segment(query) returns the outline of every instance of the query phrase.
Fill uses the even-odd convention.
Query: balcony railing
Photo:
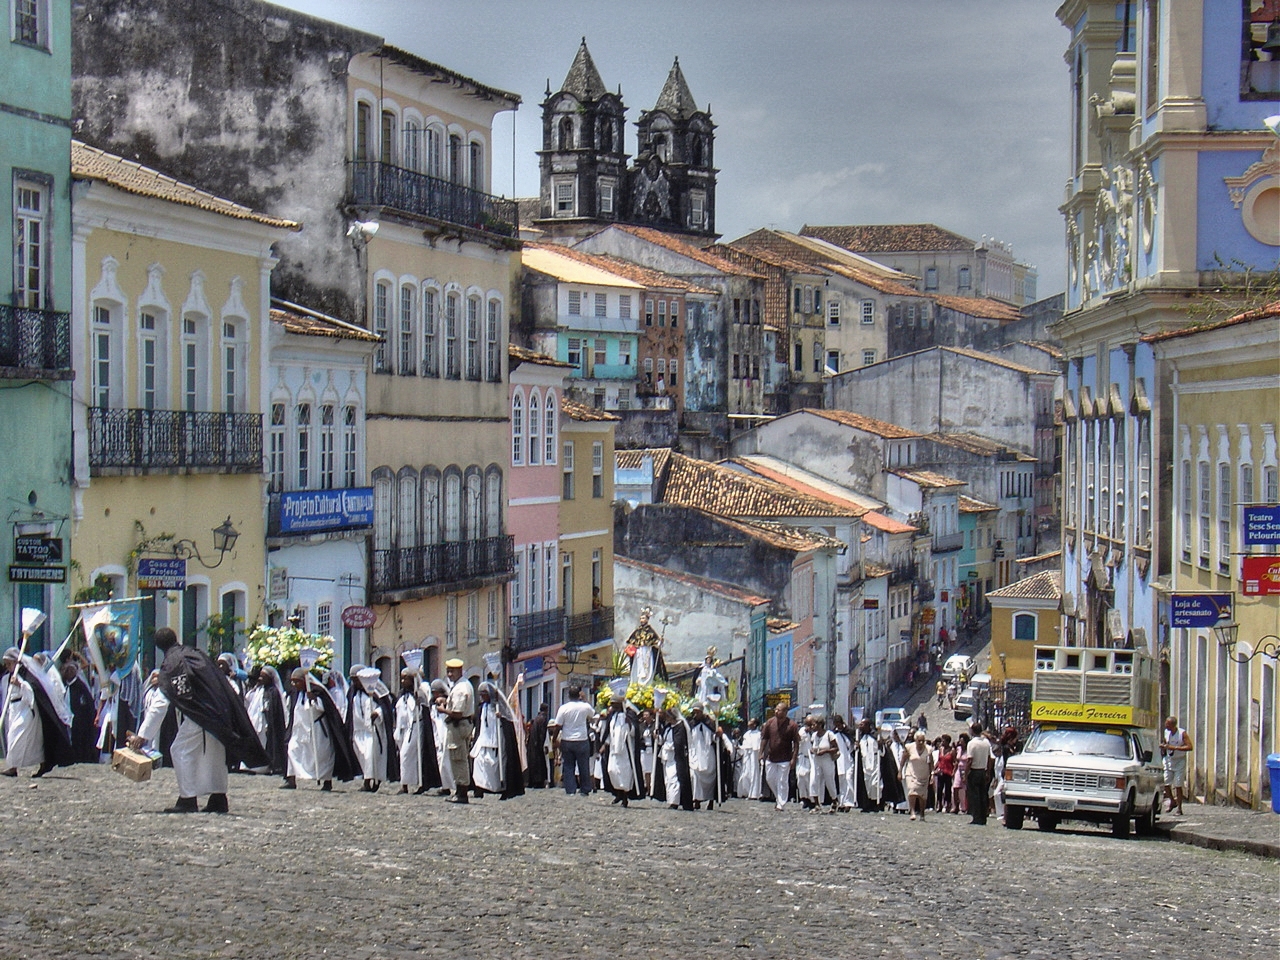
[[[518,219],[516,201],[493,196],[460,184],[377,161],[351,161],[353,203],[363,206],[382,206],[506,237],[515,237],[517,230]]]
[[[915,580],[917,573],[917,566],[914,562],[891,568],[890,578],[889,582],[891,586],[896,586],[911,582]]]
[[[67,313],[0,305],[0,367],[45,371],[71,371],[71,336],[70,315]]]
[[[928,580],[921,580],[916,582],[915,601],[922,604],[933,602],[935,595],[935,590],[933,582]]]
[[[947,534],[936,534],[932,539],[932,550],[934,553],[943,552],[961,549],[964,545],[964,536],[963,532],[956,532]]]
[[[474,540],[454,541],[409,548],[373,550],[372,591],[376,593],[431,587],[480,578],[507,575],[514,571],[513,536],[507,535]]]
[[[260,414],[134,409],[107,409],[94,407],[89,409],[89,459],[92,470],[115,468],[206,468],[233,473],[257,473],[262,471],[262,418]]]
[[[551,610],[534,612],[510,617],[510,645],[514,653],[523,653],[561,643],[565,640],[565,614],[562,607]]]
[[[570,615],[566,620],[566,644],[570,647],[581,647],[613,638],[614,608],[610,606],[598,608],[585,613]]]

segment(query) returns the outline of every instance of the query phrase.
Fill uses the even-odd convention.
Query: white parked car
[[[911,718],[908,709],[904,707],[890,707],[875,711],[875,722],[877,728],[909,726]]]
[[[953,654],[945,661],[942,672],[944,679],[951,680],[963,673],[967,677],[972,677],[976,671],[976,664],[971,656],[960,654]]]

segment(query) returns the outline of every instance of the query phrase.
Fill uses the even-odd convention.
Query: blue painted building
[[[0,59],[0,176],[11,192],[4,210],[4,235],[11,238],[11,291],[0,304],[0,473],[6,529],[0,539],[0,556],[7,584],[0,592],[0,619],[10,638],[17,638],[22,607],[39,608],[49,621],[30,641],[29,650],[56,647],[69,629],[69,583],[72,456],[71,219],[70,159],[71,129],[70,3],[66,0],[11,4],[8,45]]]

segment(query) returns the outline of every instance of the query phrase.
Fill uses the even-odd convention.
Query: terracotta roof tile
[[[892,569],[869,560],[863,562],[863,575],[865,579],[874,579],[888,576],[892,574]]]
[[[77,141],[72,140],[72,173],[75,178],[100,181],[128,193],[164,200],[242,220],[250,221],[281,229],[300,230],[300,224],[294,221],[270,216],[256,212],[247,207],[169,177],[153,169]]]
[[[998,511],[999,507],[971,497],[961,494],[959,497],[959,513],[983,513],[987,512]]]
[[[1032,340],[1020,340],[1016,343],[1041,351],[1056,359],[1062,359],[1064,355],[1063,349],[1059,346],[1049,342]],[[1280,302],[1277,302],[1277,309],[1280,310]]]
[[[848,512],[815,497],[800,493],[778,483],[725,467],[673,453],[667,469],[662,498],[664,502],[697,508],[722,517],[779,518],[788,517],[848,517]]]
[[[719,521],[732,529],[736,529],[760,541],[779,548],[801,552],[825,548],[839,550],[845,546],[840,540],[817,533],[774,522],[758,521],[753,522],[731,519],[721,516]]]
[[[798,623],[780,618],[766,618],[766,627],[772,632],[779,633],[796,629],[799,625]]]
[[[926,435],[925,439],[956,448],[975,455],[1003,459],[1010,459],[1022,462],[1036,462],[1034,457],[975,433],[959,432],[955,433],[931,433]]]
[[[382,338],[361,327],[283,300],[273,299],[270,311],[270,320],[279,324],[289,333],[306,336],[313,336],[357,340],[377,343],[382,342]]]
[[[1051,375],[1044,371],[1022,365],[995,355],[972,349],[955,347],[938,347],[933,349],[943,350],[973,359],[991,363],[1020,373],[1046,376]]]
[[[757,475],[803,494],[814,497],[847,512],[848,516],[859,517],[868,512],[868,508],[854,501],[823,490],[798,478],[756,462],[738,459],[733,459],[729,462],[740,464]]]
[[[935,224],[910,224],[802,226],[801,235],[816,237],[858,253],[921,252],[948,250],[975,250],[976,244],[972,240],[934,225]]]
[[[800,412],[822,417],[886,439],[904,439],[920,437],[921,433],[903,427],[850,411],[827,409],[806,408]]]
[[[621,419],[615,415],[603,410],[599,410],[568,398],[568,397],[561,398],[561,411],[571,419],[580,422],[618,421]]]
[[[652,564],[619,555],[615,555],[614,564],[632,567],[659,576],[674,580],[723,597],[756,606],[771,604],[769,599],[746,591],[734,585]]]
[[[618,224],[616,228],[694,260],[725,274],[750,276],[760,278],[755,274],[745,272],[743,268],[723,258],[654,228]]]
[[[1191,336],[1197,334],[1237,325],[1280,316],[1280,299],[1260,308],[1244,312],[1223,320],[1154,334],[1150,334],[1141,338],[1143,342],[1151,343]]]
[[[1060,600],[1062,596],[1062,578],[1061,571],[1051,570],[1042,572],[987,593],[988,598],[1033,599]]]
[[[522,362],[526,362],[538,365],[566,368],[573,368],[574,365],[564,361],[560,361],[553,358],[513,344],[508,344],[508,353],[510,358]]]
[[[943,307],[974,317],[999,320],[1004,324],[1021,319],[1021,313],[1016,307],[990,298],[977,298],[930,294],[930,298]]]
[[[869,511],[860,518],[866,524],[880,531],[891,534],[912,532],[918,529],[913,525],[894,519],[876,511]]]
[[[651,458],[655,477],[660,477],[664,474],[672,452],[670,448],[648,448],[635,450],[621,450],[615,451],[615,461],[617,469],[636,470],[642,468],[645,457]]]
[[[922,470],[898,469],[887,472],[911,481],[922,487],[936,489],[947,488],[968,485],[965,481],[943,475],[932,471]]]

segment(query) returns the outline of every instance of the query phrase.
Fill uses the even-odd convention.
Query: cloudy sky
[[[284,0],[284,5],[384,36],[389,42],[524,99],[515,121],[514,162],[510,113],[495,122],[494,193],[537,195],[542,101],[547,81],[559,88],[583,34],[608,88],[622,87],[630,125],[654,103],[676,55],[697,102],[710,105],[717,129],[717,225],[727,241],[762,226],[797,231],[804,224],[933,222],[972,238],[993,237],[1011,244],[1016,258],[1038,266],[1040,297],[1062,291],[1064,261],[1060,204],[1067,171],[1067,72],[1062,56],[1069,35],[1053,16],[1055,3],[1032,0],[353,0]],[[634,153],[634,126],[628,130],[628,152]]]

